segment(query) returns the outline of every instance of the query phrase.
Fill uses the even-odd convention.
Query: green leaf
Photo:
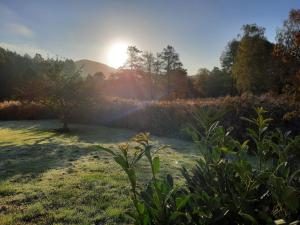
[[[286,207],[290,209],[292,211],[296,211],[298,209],[299,205],[299,197],[298,197],[296,189],[290,186],[287,186],[284,190],[282,194],[282,199],[284,200]]]
[[[137,208],[139,213],[142,214],[144,213],[145,209],[145,205],[139,202],[138,204],[137,202]]]
[[[257,131],[252,130],[254,129],[248,128],[246,129],[250,137],[255,141],[259,140],[258,139],[258,136],[256,132]]]
[[[182,216],[182,217],[186,217],[186,214],[182,212],[180,212],[176,211],[172,213],[170,217],[170,221],[174,221],[175,220],[179,217]]]
[[[176,206],[177,210],[179,210],[186,205],[189,200],[189,196],[186,196],[182,197],[176,198]]]
[[[246,118],[247,117],[240,117],[240,119],[248,122],[253,124],[257,124],[256,123],[254,120]]]
[[[250,215],[245,213],[239,212],[239,215],[245,220],[251,223],[252,224],[258,224],[254,217]]]
[[[137,187],[136,186],[136,177],[135,170],[133,168],[129,168],[131,169],[128,169],[126,173],[127,173],[129,179],[133,188]]]
[[[102,146],[98,146],[98,148],[107,152],[108,153],[109,153],[114,156],[117,155],[110,149],[106,148]]]
[[[215,149],[212,150],[212,158],[214,161],[218,161],[220,159],[221,155],[220,151],[219,150],[215,148]]]
[[[153,171],[154,175],[158,173],[160,166],[160,161],[158,156],[156,156],[153,160]]]
[[[222,152],[226,154],[233,153],[233,152],[230,148],[226,147],[221,147],[220,146],[219,151]]]
[[[300,174],[300,169],[298,170],[297,170],[294,172],[293,173],[290,177],[289,182],[290,184],[294,178],[295,178],[297,174]]]
[[[129,169],[128,168],[126,160],[120,155],[115,155],[117,156],[113,157],[116,162],[125,170]]]

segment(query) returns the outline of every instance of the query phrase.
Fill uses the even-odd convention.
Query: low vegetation
[[[135,210],[129,214],[133,219],[135,225],[170,224],[258,224],[299,224],[300,206],[299,187],[300,183],[299,152],[300,136],[293,138],[289,137],[289,133],[283,133],[279,130],[273,131],[268,130],[272,118],[264,118],[265,111],[261,108],[256,108],[257,117],[252,119],[242,118],[254,126],[247,129],[247,133],[250,139],[240,142],[230,136],[230,132],[220,125],[219,121],[215,121],[215,117],[210,117],[201,112],[197,120],[200,130],[195,126],[190,126],[188,130],[199,149],[199,156],[192,171],[184,167],[181,170],[185,183],[181,186],[174,185],[173,176],[169,174],[165,176],[159,176],[160,158],[156,153],[161,150],[153,147],[149,142],[149,134],[143,133],[132,139],[138,144],[131,149],[128,144],[119,146],[120,154],[106,148],[101,148],[111,154],[127,175],[131,188],[131,197]],[[144,156],[147,160],[152,174],[152,179],[145,185],[138,186],[136,176],[137,164]],[[250,158],[247,152],[250,147],[256,154]]]
[[[286,131],[290,130],[295,134],[299,132],[300,126],[300,105],[288,96],[275,97],[270,95],[255,96],[251,94],[245,94],[241,96],[204,99],[168,101],[143,101],[115,98],[104,98],[95,102],[92,107],[76,107],[71,113],[71,121],[79,123],[97,124],[130,129],[137,131],[147,131],[157,135],[191,139],[183,131],[187,124],[194,123],[194,115],[199,108],[224,114],[220,119],[222,123],[226,127],[234,127],[232,134],[237,137],[241,137],[247,123],[240,120],[241,116],[253,115],[255,107],[262,106],[270,111],[267,114],[273,118],[272,129],[275,125]],[[0,104],[0,119],[4,120],[41,119],[50,119],[57,118],[57,115],[43,105],[36,103],[22,103],[13,101]]]

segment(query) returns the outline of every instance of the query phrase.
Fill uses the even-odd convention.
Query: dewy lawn
[[[0,225],[17,224],[129,224],[125,213],[131,206],[128,183],[124,174],[107,153],[98,149],[97,144],[114,149],[117,145],[130,139],[135,133],[127,130],[81,125],[71,125],[72,132],[66,135],[54,132],[54,129],[60,126],[57,121],[9,121],[0,123]],[[162,173],[167,173],[180,174],[179,168],[183,165],[192,166],[196,153],[192,143],[166,138],[151,137],[154,145],[171,145],[158,153],[162,161]],[[139,176],[143,181],[147,181],[149,171],[142,162]]]

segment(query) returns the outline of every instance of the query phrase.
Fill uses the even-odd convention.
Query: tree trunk
[[[150,92],[150,100],[153,100],[153,89],[152,76],[150,71],[149,78]]]
[[[65,132],[69,132],[70,131],[69,128],[68,123],[65,119],[63,122],[63,126],[62,131]]]
[[[69,115],[68,110],[64,109],[63,111],[62,120],[63,123],[62,132],[67,132],[71,131],[69,130],[69,126],[67,125],[69,125],[68,120],[69,122]]]
[[[170,96],[170,75],[168,71],[167,73],[167,97],[169,100]]]

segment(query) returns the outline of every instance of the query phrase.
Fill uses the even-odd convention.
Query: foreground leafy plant
[[[158,175],[160,167],[160,160],[156,153],[166,146],[155,148],[150,144],[149,135],[148,133],[142,133],[135,136],[132,140],[135,144],[133,147],[134,150],[133,155],[129,149],[129,144],[123,144],[119,146],[120,153],[116,153],[109,149],[101,147],[102,149],[111,154],[116,162],[120,165],[127,175],[131,186],[131,198],[135,208],[135,212],[129,214],[134,220],[136,225],[159,224],[174,224],[174,220],[176,217],[177,210],[184,199],[179,198],[175,199],[175,192],[173,179],[171,175],[168,175],[164,178],[159,178]],[[136,171],[138,162],[143,158],[141,157],[145,157],[151,169],[151,179],[146,186],[144,190],[138,190]]]
[[[188,130],[199,149],[201,153],[194,169],[190,171],[182,167],[182,173],[186,184],[175,189],[172,176],[168,174],[164,179],[158,176],[160,165],[159,157],[154,155],[156,151],[149,141],[149,134],[139,134],[132,140],[138,144],[133,147],[135,150],[132,156],[128,158],[129,144],[119,146],[121,154],[108,149],[103,149],[113,155],[115,160],[125,171],[131,184],[132,198],[136,210],[132,215],[136,225],[169,224],[265,224],[283,223],[298,224],[300,212],[299,198],[300,192],[300,172],[298,164],[299,160],[294,152],[300,142],[300,137],[289,137],[289,133],[283,134],[280,130],[268,131],[271,118],[265,118],[265,109],[257,108],[257,117],[252,119],[242,118],[254,125],[256,129],[247,129],[247,133],[251,139],[240,142],[231,137],[230,131],[222,127],[216,119],[211,119],[203,112],[197,115],[198,124],[203,127],[199,130],[191,125]],[[135,171],[139,160],[145,156],[152,172],[152,178],[144,188],[138,190]],[[250,157],[247,153],[251,146],[257,155]]]

